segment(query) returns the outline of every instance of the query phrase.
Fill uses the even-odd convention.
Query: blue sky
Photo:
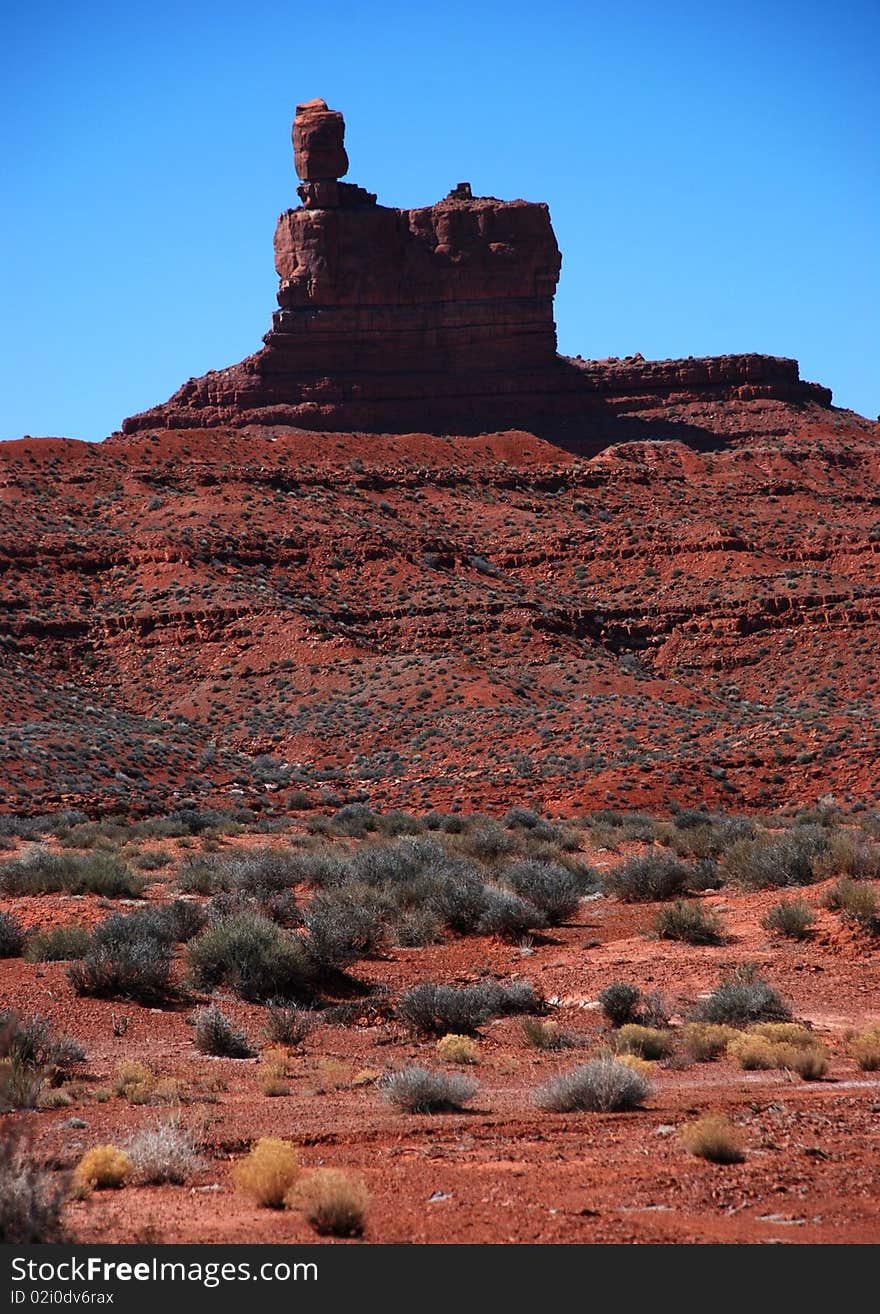
[[[803,376],[833,387],[836,403],[875,417],[880,409],[880,182],[878,161],[880,9],[875,0],[789,3],[660,3],[569,0],[420,3],[226,3],[51,3],[37,1],[4,11],[0,78],[3,196],[0,219],[0,438],[53,434],[100,440],[128,415],[163,400],[187,378],[231,363],[259,348],[276,301],[271,239],[278,212],[296,203],[289,130],[295,103],[319,95],[346,114],[350,175],[393,206],[426,205],[466,178],[477,193],[548,201],[564,260],[556,305],[560,349],[568,354],[667,357],[751,350],[798,357]]]

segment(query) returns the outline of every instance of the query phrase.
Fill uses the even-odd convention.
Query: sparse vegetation
[[[691,1154],[717,1164],[734,1164],[743,1162],[746,1156],[740,1134],[725,1116],[719,1113],[708,1112],[693,1122],[685,1124],[681,1129],[681,1139],[686,1150]]]
[[[660,910],[654,920],[654,930],[658,938],[685,942],[694,945],[717,945],[724,942],[725,934],[722,924],[718,917],[696,900],[676,900],[672,906]]]
[[[575,913],[579,905],[581,892],[577,880],[570,871],[558,864],[531,860],[512,863],[504,872],[504,880],[517,895],[530,903],[540,911],[548,925],[556,926],[570,919]]]
[[[273,1043],[296,1047],[303,1043],[312,1025],[312,1019],[308,1012],[294,1005],[287,1005],[282,1002],[270,1002],[266,1008],[265,1038]]]
[[[615,868],[610,869],[603,876],[604,890],[625,902],[641,902],[662,900],[680,896],[689,889],[699,888],[699,880],[694,869],[668,853],[658,851],[628,859]]]
[[[199,1168],[199,1158],[196,1145],[191,1135],[181,1124],[178,1118],[171,1118],[139,1130],[128,1141],[125,1148],[133,1166],[133,1176],[136,1181],[143,1184],[161,1184],[165,1183],[182,1184],[189,1180]]]
[[[828,841],[826,830],[818,825],[800,825],[777,837],[762,835],[757,838],[739,840],[728,849],[721,861],[721,869],[726,879],[744,889],[750,890],[808,885],[819,879],[816,868],[820,858],[827,851]]]
[[[632,1054],[647,1060],[658,1060],[666,1057],[671,1053],[673,1045],[672,1035],[669,1031],[637,1024],[629,1023],[619,1029],[616,1036],[617,1047],[620,1052]]]
[[[650,1084],[642,1074],[612,1057],[600,1057],[589,1061],[557,1076],[535,1093],[535,1103],[541,1108],[560,1113],[584,1111],[591,1112],[619,1112],[634,1109],[642,1103],[650,1091]]]
[[[848,1052],[855,1060],[861,1070],[871,1072],[880,1071],[880,1024],[877,1025],[851,1037],[848,1043]]]
[[[435,1113],[460,1111],[476,1093],[477,1083],[467,1077],[439,1072],[434,1072],[418,1066],[411,1066],[388,1075],[380,1084],[386,1099],[398,1110],[409,1113]]]
[[[845,919],[867,930],[876,931],[880,926],[877,897],[871,886],[848,877],[841,877],[827,892],[825,900],[826,906],[841,913]]]
[[[807,939],[816,920],[816,915],[812,908],[802,899],[787,900],[782,899],[762,917],[761,925],[772,934],[778,934],[791,939],[801,941]]]
[[[680,1032],[683,1051],[695,1062],[709,1062],[722,1056],[726,1051],[731,1041],[740,1034],[736,1029],[729,1026],[710,1023],[687,1023]]]
[[[117,1189],[126,1185],[131,1179],[134,1169],[132,1161],[127,1153],[113,1144],[104,1144],[92,1148],[83,1155],[75,1170],[75,1178],[80,1187],[88,1190]]]
[[[23,856],[0,865],[0,895],[24,895],[44,893],[95,894],[110,898],[141,896],[146,885],[145,878],[133,872],[118,857],[99,852],[84,854],[67,853],[58,854],[36,847]]]
[[[296,998],[311,994],[315,976],[315,964],[304,944],[298,937],[289,934],[261,915],[244,912],[224,918],[209,926],[188,944],[186,954],[191,978],[196,988],[204,990],[225,986],[250,1002]]]
[[[744,965],[725,978],[698,1007],[696,1020],[724,1025],[744,1026],[761,1021],[785,1021],[790,1019],[790,1010],[774,987],[761,977],[752,965]]]
[[[213,1005],[198,1010],[194,1016],[195,1038],[196,1047],[203,1053],[221,1057],[240,1059],[252,1057],[254,1051],[243,1032],[237,1031],[223,1012],[217,1006]]]
[[[359,1237],[364,1234],[370,1198],[362,1179],[338,1169],[322,1168],[308,1173],[288,1191],[285,1197],[285,1205],[300,1210],[317,1234],[341,1237]]]
[[[68,1188],[68,1180],[64,1174],[52,1172],[32,1157],[19,1129],[9,1126],[0,1139],[0,1244],[10,1245],[59,1244],[68,1240],[63,1220],[63,1208]]]
[[[600,992],[598,998],[600,1004],[606,1017],[615,1028],[636,1021],[641,993],[638,987],[629,983],[614,982]]]
[[[12,915],[0,910],[0,959],[18,957],[22,955],[24,949],[25,939],[23,931],[20,925]]]
[[[27,942],[25,957],[31,962],[54,961],[69,961],[83,959],[91,946],[91,934],[83,927],[71,924],[58,926],[49,931],[32,936]]]
[[[233,1167],[231,1177],[236,1188],[251,1197],[262,1207],[279,1209],[284,1206],[286,1196],[299,1177],[301,1172],[298,1151],[291,1142],[275,1137],[266,1137],[258,1139],[247,1155]]]
[[[437,1042],[436,1049],[439,1058],[448,1063],[463,1065],[474,1065],[479,1063],[480,1057],[479,1045],[469,1036],[447,1033]]]
[[[471,1034],[492,1016],[541,1011],[544,1005],[529,982],[489,983],[456,988],[433,982],[426,982],[405,992],[398,1003],[398,1016],[416,1032],[441,1036],[446,1033]]]

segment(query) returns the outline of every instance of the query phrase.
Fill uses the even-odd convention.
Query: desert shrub
[[[215,1056],[241,1059],[252,1057],[255,1052],[242,1032],[235,1030],[230,1021],[216,1005],[197,1010],[194,1016],[195,1036],[195,1043],[200,1052]]]
[[[485,896],[485,909],[479,921],[477,929],[484,934],[497,936],[502,939],[517,940],[533,930],[541,928],[547,924],[546,915],[533,904],[513,893],[491,887],[486,887]]]
[[[552,1020],[526,1016],[521,1019],[520,1026],[524,1041],[528,1045],[535,1048],[545,1050],[557,1050],[566,1047],[569,1042],[568,1038],[559,1028],[558,1024]]]
[[[793,1024],[766,1024],[734,1037],[728,1045],[728,1054],[746,1070],[781,1068],[796,1072],[806,1080],[817,1080],[826,1074],[828,1066],[828,1057],[823,1047],[818,1045],[810,1032]]]
[[[811,928],[816,920],[816,915],[812,908],[802,899],[789,900],[783,899],[767,912],[761,921],[761,925],[770,932],[795,940],[804,940],[809,936]]]
[[[221,919],[188,943],[186,954],[190,975],[195,987],[209,991],[223,984],[250,1002],[262,1002],[278,998],[287,999],[309,993],[315,978],[315,966],[307,949],[301,940],[282,931],[277,925],[257,914],[242,913]]]
[[[880,1071],[880,1024],[850,1037],[848,1044],[848,1051],[861,1070],[873,1072]]]
[[[125,1186],[131,1178],[134,1168],[132,1161],[126,1152],[111,1143],[94,1147],[83,1155],[75,1170],[75,1177],[80,1186],[87,1189],[115,1189]]]
[[[740,1134],[723,1114],[709,1112],[681,1128],[681,1139],[686,1150],[691,1154],[717,1164],[730,1164],[744,1162],[745,1154]]]
[[[0,1244],[9,1245],[57,1244],[67,1241],[62,1214],[68,1183],[64,1175],[52,1173],[29,1156],[18,1130],[8,1126],[0,1140]]]
[[[606,808],[592,814],[589,821],[590,830],[596,838],[602,840],[610,834],[615,842],[621,840],[632,840],[650,842],[654,840],[657,828],[657,822],[647,814],[635,812],[622,812]]]
[[[114,950],[90,948],[82,960],[75,963],[68,971],[69,979],[78,994],[102,998],[131,1000],[145,1005],[156,1006],[166,1002],[171,995],[169,956],[167,952],[157,952],[156,942],[143,942],[135,945],[121,946]]]
[[[709,1023],[687,1023],[682,1029],[680,1035],[683,1050],[688,1057],[697,1062],[708,1062],[718,1058],[725,1053],[731,1041],[740,1034],[733,1027]]]
[[[865,836],[849,829],[833,831],[829,837],[827,851],[821,857],[816,868],[822,876],[836,874],[858,880],[880,880],[880,844],[870,842]]]
[[[447,1033],[470,1034],[492,1015],[492,996],[482,986],[469,986],[458,988],[432,982],[425,982],[404,992],[397,1006],[398,1016],[415,1031],[425,1034],[443,1035]]]
[[[734,1060],[746,1071],[768,1070],[777,1066],[776,1047],[765,1038],[757,1035],[741,1033],[730,1041],[727,1048],[728,1057]]]
[[[751,1026],[749,1034],[760,1036],[767,1040],[772,1044],[794,1046],[800,1048],[808,1048],[815,1047],[816,1041],[814,1034],[806,1027],[794,1022],[764,1022]]]
[[[387,813],[378,816],[378,829],[383,834],[391,836],[411,836],[420,834],[425,828],[424,823],[420,819],[398,809],[392,809]]]
[[[467,853],[481,862],[491,863],[513,852],[515,845],[512,838],[501,825],[493,821],[473,818],[462,836],[461,843],[462,847]]]
[[[156,1086],[156,1075],[149,1066],[137,1060],[123,1059],[117,1065],[112,1086],[113,1092],[131,1104],[142,1105],[151,1102]]]
[[[162,849],[154,848],[144,848],[133,855],[132,862],[140,870],[149,872],[162,869],[171,863],[171,855]]]
[[[132,1164],[135,1179],[142,1184],[184,1183],[198,1170],[200,1163],[195,1143],[191,1135],[175,1117],[141,1129],[130,1138],[125,1147]]]
[[[473,988],[483,991],[493,1016],[511,1016],[530,1013],[540,1013],[546,1011],[546,1001],[530,982],[523,980],[515,980],[504,982],[489,982]]]
[[[751,840],[744,839],[732,845],[722,858],[721,867],[727,879],[745,889],[777,888],[809,885],[817,879],[816,864],[827,848],[827,833],[821,826],[807,825],[795,827],[779,837],[771,838],[764,836]]]
[[[405,911],[398,918],[394,927],[394,944],[403,947],[423,947],[437,942],[440,937],[441,927],[440,918],[433,909],[427,907],[420,909],[416,908]]]
[[[489,904],[489,897],[486,885],[466,863],[455,866],[444,865],[429,896],[429,906],[439,919],[441,924],[454,934],[468,935],[480,932]]]
[[[376,953],[388,940],[388,924],[392,914],[388,903],[378,892],[367,885],[318,892],[313,898],[305,915],[309,949],[314,960],[324,968],[341,966],[360,958]]]
[[[334,1168],[323,1168],[312,1171],[293,1186],[285,1195],[285,1206],[300,1210],[317,1234],[341,1237],[359,1237],[364,1234],[370,1198],[362,1179]]]
[[[798,1046],[776,1045],[777,1062],[776,1066],[795,1072],[805,1081],[821,1080],[827,1073],[829,1064],[827,1053],[823,1047],[815,1045],[806,1048]]]
[[[293,898],[292,886],[300,879],[297,863],[299,854],[291,848],[277,847],[273,848],[255,848],[240,852],[220,860],[215,869],[215,879],[219,880],[220,888],[235,890],[262,903],[282,892]]]
[[[18,859],[5,863],[0,869],[0,893],[11,895],[66,892],[72,894],[90,893],[110,897],[140,897],[146,885],[145,878],[131,871],[129,867],[117,857],[105,853],[75,854],[55,854],[43,849],[35,849]]]
[[[630,858],[616,868],[603,874],[602,880],[605,891],[625,902],[658,901],[678,896],[693,887],[695,875],[694,868],[680,861],[670,854],[657,852]]]
[[[776,990],[756,972],[752,965],[743,965],[722,981],[709,996],[697,1007],[695,1020],[735,1026],[743,1026],[762,1021],[785,1021],[790,1019],[790,1010]]]
[[[23,953],[25,941],[24,933],[20,925],[12,915],[0,910],[0,959],[19,957]]]
[[[568,869],[555,863],[526,860],[514,863],[505,870],[503,877],[506,884],[521,898],[527,900],[540,910],[549,925],[558,925],[570,919],[578,910],[580,899],[580,888],[577,880]]]
[[[368,833],[376,831],[380,819],[366,803],[350,803],[342,806],[338,809],[330,820],[330,827],[334,834],[345,837],[362,838]]]
[[[162,1005],[173,993],[170,976],[171,946],[142,927],[107,926],[115,921],[121,924],[135,919],[112,918],[97,928],[85,955],[68,969],[67,976],[78,994],[100,998],[127,999],[149,1006]]]
[[[654,930],[658,938],[679,941],[694,945],[717,945],[723,943],[725,936],[722,924],[717,916],[696,900],[676,900],[672,906],[661,909],[654,918]]]
[[[508,810],[503,819],[503,825],[509,829],[519,828],[529,830],[533,829],[540,824],[541,820],[540,816],[532,810],[521,806],[515,805]]]
[[[667,1057],[672,1051],[672,1036],[668,1031],[633,1023],[628,1023],[621,1027],[617,1033],[616,1040],[617,1048],[623,1053],[630,1053],[647,1060],[657,1060]]]
[[[506,982],[486,982],[457,988],[433,982],[425,982],[405,992],[398,1003],[397,1012],[399,1017],[416,1031],[426,1034],[442,1035],[448,1032],[470,1034],[490,1017],[539,1012],[545,1008],[544,1001],[527,980]]]
[[[651,1062],[633,1053],[613,1054],[616,1061],[649,1080],[654,1070],[652,1066]]]
[[[430,1071],[419,1066],[411,1066],[390,1074],[381,1083],[381,1088],[386,1098],[395,1108],[407,1113],[434,1113],[459,1111],[476,1093],[478,1083],[464,1076]]]
[[[869,930],[877,929],[878,922],[878,909],[877,896],[871,886],[843,876],[827,891],[824,901],[826,906],[841,913],[845,919]]]
[[[230,876],[228,870],[224,864],[206,854],[187,858],[180,868],[176,880],[177,889],[184,894],[212,895],[229,888]]]
[[[644,1076],[612,1057],[600,1057],[589,1061],[557,1076],[535,1093],[535,1102],[538,1107],[555,1112],[593,1111],[598,1112],[616,1112],[637,1108],[649,1093],[650,1085]]]
[[[0,1113],[38,1106],[44,1081],[60,1084],[68,1070],[85,1058],[83,1048],[69,1037],[56,1035],[47,1019],[38,1014],[23,1016],[13,1009],[0,1013]]]
[[[436,1050],[439,1058],[446,1062],[463,1065],[474,1065],[479,1063],[480,1052],[478,1044],[470,1037],[447,1032],[436,1044]]]
[[[176,899],[150,911],[151,917],[159,938],[165,938],[173,943],[186,943],[199,933],[206,925],[206,913],[198,903],[181,899]]]
[[[748,818],[734,818],[691,809],[682,809],[673,816],[671,826],[658,825],[658,838],[678,855],[696,858],[716,858],[738,840],[752,838],[756,830],[755,824]]]
[[[277,1047],[266,1050],[262,1056],[260,1079],[262,1093],[269,1097],[285,1096],[290,1094],[290,1087],[287,1081],[289,1064],[286,1050]]]
[[[599,993],[598,1000],[609,1022],[616,1028],[636,1020],[641,991],[631,983],[614,982]]]
[[[259,1206],[279,1209],[283,1207],[287,1193],[297,1180],[301,1172],[297,1148],[290,1142],[276,1137],[267,1137],[258,1139],[246,1156],[234,1166],[231,1176],[236,1188],[254,1199]]]
[[[54,961],[70,961],[84,958],[91,945],[91,934],[86,928],[72,924],[59,926],[31,937],[26,946],[25,956],[29,962]]]
[[[298,1007],[280,1002],[271,1001],[266,1008],[265,1035],[269,1041],[293,1047],[302,1044],[312,1025],[312,1019],[308,1013]]]

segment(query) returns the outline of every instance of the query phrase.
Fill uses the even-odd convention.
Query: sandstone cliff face
[[[468,183],[461,183],[436,205],[408,211],[378,205],[375,196],[357,185],[338,181],[348,170],[342,115],[317,99],[297,107],[292,139],[302,205],[281,214],[274,237],[279,306],[262,350],[234,367],[189,380],[167,403],[123,422],[125,435],[154,429],[279,424],[315,429],[476,433],[516,426],[554,437],[558,428],[584,451],[596,450],[609,440],[607,423],[623,412],[641,413],[700,402],[769,400],[830,405],[828,390],[800,381],[796,361],[752,355],[681,361],[573,361],[557,356],[552,302],[562,262],[546,205],[473,196]]]

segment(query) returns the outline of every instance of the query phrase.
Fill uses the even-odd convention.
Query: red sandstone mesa
[[[763,401],[831,403],[829,390],[800,381],[796,361],[753,354],[649,363],[639,357],[594,363],[558,356],[552,302],[562,263],[546,204],[472,196],[470,185],[462,182],[434,206],[407,211],[378,205],[374,194],[338,179],[348,171],[343,116],[318,98],[297,107],[292,137],[302,205],[281,214],[274,237],[279,306],[263,348],[237,365],[189,381],[166,403],[124,421],[124,434],[168,428],[286,424],[304,428],[472,433],[518,426],[549,434],[560,427],[583,448],[600,447],[616,434],[607,427],[620,414],[693,403]]]

